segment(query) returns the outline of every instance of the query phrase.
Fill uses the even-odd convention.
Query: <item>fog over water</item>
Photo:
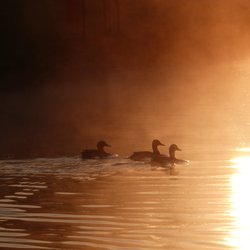
[[[94,147],[98,139],[105,139],[113,146],[112,151],[124,155],[141,148],[149,149],[152,138],[158,138],[167,144],[175,142],[184,146],[191,144],[208,144],[211,138],[231,144],[247,143],[249,108],[249,24],[250,4],[246,1],[221,0],[214,2],[206,0],[175,0],[125,0],[121,1],[109,0],[87,0],[83,1],[51,0],[38,1],[24,0],[24,1],[1,2],[1,27],[3,31],[3,56],[1,60],[1,132],[1,155],[14,154],[19,156],[42,155],[62,155],[79,153],[83,147]]]
[[[250,3],[244,0],[37,0],[9,0],[0,2],[1,57],[0,82],[0,249],[85,249],[144,250],[148,249],[195,250],[205,249],[218,250],[241,250],[250,249],[250,227],[249,204],[245,191],[249,190],[250,140],[250,68]],[[156,154],[149,161],[137,162],[128,157],[133,151],[150,150],[152,139],[158,139],[167,146],[159,147],[160,153],[167,154],[169,145],[175,143],[171,148],[177,151],[175,159],[172,151],[169,158]],[[111,154],[108,158],[82,160],[80,154],[81,150],[95,148],[98,140],[104,140],[113,147],[104,148]],[[95,156],[96,151],[86,150],[83,156]],[[151,155],[145,152],[135,155]],[[109,155],[101,151],[101,156]]]

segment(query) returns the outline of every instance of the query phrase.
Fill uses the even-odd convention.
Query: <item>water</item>
[[[179,165],[172,171],[160,168],[153,168],[148,164],[138,163],[122,158],[98,161],[98,160],[83,161],[77,157],[73,158],[41,159],[0,161],[0,248],[5,249],[86,249],[139,250],[166,249],[177,250],[214,249],[212,250],[235,249],[241,250],[250,248],[250,218],[248,214],[250,206],[247,202],[247,193],[249,189],[248,178],[250,172],[247,167],[249,165],[248,150],[238,150],[230,149],[226,151],[199,151],[199,161],[196,152],[187,151],[186,157],[191,160],[189,167]]]

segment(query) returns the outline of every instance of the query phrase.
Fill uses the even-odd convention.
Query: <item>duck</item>
[[[97,143],[97,149],[89,149],[83,150],[83,152],[81,154],[81,158],[84,159],[91,159],[102,158],[106,158],[112,156],[112,154],[105,152],[104,148],[107,147],[111,147],[111,145],[107,144],[106,141],[102,140]]]
[[[177,159],[175,156],[175,152],[177,151],[181,151],[181,149],[175,144],[171,144],[169,148],[169,156],[161,155],[155,155],[152,157],[151,164],[153,166],[171,167],[172,167],[177,164],[186,165],[189,163],[188,161],[180,159]]]
[[[159,149],[158,151],[158,146],[166,146],[157,139],[154,139],[152,142],[152,152],[150,151],[141,151],[133,152],[133,154],[129,157],[131,160],[138,161],[144,161],[150,159],[154,156],[158,156],[161,155]]]

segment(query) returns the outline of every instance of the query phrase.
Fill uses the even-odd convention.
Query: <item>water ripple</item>
[[[231,188],[230,179],[235,170],[227,167],[227,162],[215,161],[191,163],[189,167],[180,167],[173,171],[161,168],[152,168],[149,164],[132,162],[128,159],[120,158],[102,161],[96,160],[83,161],[78,157],[66,158],[40,159],[17,161],[0,161],[1,180],[0,199],[0,248],[7,249],[96,249],[129,250],[169,249],[174,250],[198,250],[203,249],[220,250],[231,249],[226,240],[235,228],[230,202]]]

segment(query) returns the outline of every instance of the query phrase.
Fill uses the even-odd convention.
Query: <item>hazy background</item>
[[[37,156],[52,156],[78,153],[85,147],[94,147],[98,139],[104,139],[114,146],[111,151],[125,155],[134,150],[142,149],[150,149],[151,139],[158,138],[167,145],[174,142],[184,148],[191,143],[198,145],[209,144],[211,140],[216,140],[222,146],[226,143],[248,143],[250,130],[250,95],[250,3],[246,0],[57,0],[2,0],[0,4],[1,56],[0,79],[1,83],[0,102],[1,121],[0,126],[0,157],[6,157],[9,153],[18,157]]]

